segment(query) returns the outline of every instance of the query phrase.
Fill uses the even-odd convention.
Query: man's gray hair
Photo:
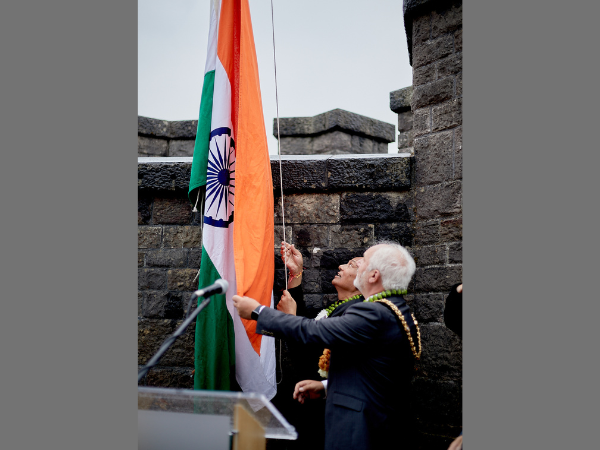
[[[378,270],[380,271],[383,288],[386,290],[394,289],[399,290],[407,289],[411,279],[416,269],[416,265],[413,259],[407,250],[397,243],[388,241],[382,241],[376,245],[383,245],[373,253],[370,259],[369,264],[365,271]]]

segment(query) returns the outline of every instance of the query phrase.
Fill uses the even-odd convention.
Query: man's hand
[[[452,442],[448,448],[448,450],[462,450],[463,435],[460,435]]]
[[[287,267],[290,278],[288,281],[288,288],[297,287],[301,283],[301,274],[303,270],[303,259],[302,255],[294,246],[282,241],[281,246],[281,254],[282,260]],[[300,275],[299,278],[295,275]]]
[[[461,283],[458,287],[457,285],[457,289],[456,287],[458,293],[462,293],[463,286]]]
[[[253,310],[261,304],[257,301],[249,297],[242,297],[235,294],[232,298],[234,305],[238,311],[239,317],[246,319],[251,319],[251,314]]]
[[[324,394],[324,386],[322,382],[313,380],[304,380],[296,384],[294,391],[293,398],[298,400],[302,405],[306,399],[316,399],[322,397]]]
[[[280,300],[277,306],[277,310],[278,310],[287,314],[296,315],[297,305],[295,301],[291,296],[287,290],[284,290]]]

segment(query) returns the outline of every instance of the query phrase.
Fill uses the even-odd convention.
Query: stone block
[[[332,270],[321,270],[320,272],[321,280],[320,285],[321,283],[321,289],[322,293],[327,294],[332,294],[337,292],[331,282],[337,274],[339,270],[337,268]]]
[[[194,149],[195,141],[193,140],[170,140],[168,147],[168,156],[173,157],[192,157]]]
[[[452,264],[455,263],[462,263],[462,242],[458,242],[460,243],[449,244],[448,259],[448,263]]]
[[[398,131],[400,132],[409,131],[413,129],[413,115],[412,111],[407,111],[398,114]]]
[[[187,263],[187,255],[184,249],[158,249],[160,250],[149,251],[146,255],[146,265],[149,267],[171,267],[175,268],[182,267],[186,267]]]
[[[415,289],[420,292],[433,292],[448,291],[453,285],[462,282],[462,266],[432,266],[430,267],[417,267],[414,277],[415,285]]]
[[[323,309],[328,307],[334,303],[339,300],[337,293],[335,294],[329,294],[323,295],[322,302]]]
[[[451,183],[444,183],[440,185],[428,186],[421,187],[416,189],[415,199],[417,210],[417,216],[419,220],[428,220],[440,217],[459,215],[462,211],[462,184],[459,180]]]
[[[197,226],[165,226],[164,231],[163,246],[166,248],[187,248],[202,247],[202,235],[201,228]]]
[[[414,144],[416,174],[415,181],[418,186],[434,184],[453,180],[453,133],[451,130],[439,133],[422,136],[415,139],[415,146]]]
[[[427,41],[420,44],[413,44],[413,69],[426,65],[443,58],[454,52],[454,35],[443,35],[436,39]],[[413,96],[413,102],[414,100],[414,94]]]
[[[340,218],[340,199],[339,194],[298,194],[292,195],[284,196],[284,205],[286,224],[306,223],[307,224],[317,224],[338,223]],[[276,199],[275,204],[278,205],[275,209],[275,224],[282,223],[281,214],[280,199]]]
[[[182,121],[173,121],[169,122],[169,137],[173,139],[182,139],[191,140],[191,142],[194,142],[196,135],[198,124],[198,120],[186,120]]]
[[[158,248],[161,246],[162,228],[161,226],[138,226],[138,248]]]
[[[410,221],[411,217],[407,203],[407,196],[400,193],[343,193],[340,202],[340,222],[383,222],[388,221],[392,222],[405,221]]]
[[[303,289],[305,293],[321,293],[321,281],[320,274],[318,270],[313,270],[307,269],[303,271],[302,278],[302,283]],[[320,302],[320,295],[319,298],[319,303],[314,307],[319,307],[321,303]],[[306,295],[305,300],[306,302]]]
[[[182,291],[195,291],[198,287],[198,279],[194,280],[198,271],[195,269],[172,269],[167,271],[167,286],[169,290]]]
[[[441,79],[462,72],[462,53],[455,53],[441,60],[437,64],[437,78]]]
[[[454,44],[455,52],[462,52],[462,28],[459,29],[454,32]]]
[[[167,283],[166,273],[164,270],[156,269],[138,269],[138,290],[162,290],[166,289]]]
[[[344,154],[355,153],[352,147],[352,140],[353,136],[347,132],[335,130],[313,137],[311,143],[311,150],[310,154],[320,155],[325,154]]]
[[[412,130],[407,132],[401,133],[399,133],[398,138],[398,148],[401,149],[411,147],[413,146],[413,138],[414,134]]]
[[[374,243],[374,225],[370,224],[361,224],[359,225],[333,225],[331,228],[331,246],[335,248],[359,248],[368,247]]]
[[[437,131],[457,126],[462,124],[462,99],[458,98],[432,107],[432,131]]]
[[[444,295],[440,293],[436,293],[434,294],[415,294],[410,301],[409,304],[417,320],[420,324],[434,322],[443,323],[443,314],[445,301],[444,299]]]
[[[323,304],[322,295],[312,294],[308,294],[304,296],[304,299],[307,311],[307,317],[315,317],[322,308],[323,310]],[[314,313],[311,315],[310,313]]]
[[[138,322],[138,364],[145,364],[154,354],[160,347],[165,339],[175,331],[182,322],[170,319],[143,319]],[[160,366],[190,367],[194,367],[194,344],[195,326],[193,322],[165,353],[160,360]]]
[[[147,191],[155,193],[157,191],[177,192],[186,197],[188,190],[191,171],[191,163],[177,162],[160,162],[156,163],[138,163],[138,193],[142,193]]]
[[[313,148],[312,144],[313,138],[300,136],[287,137],[281,136],[279,142],[279,150],[282,155],[304,155],[313,154]]]
[[[353,135],[351,138],[351,153],[356,154],[387,154],[388,147],[387,142],[380,142],[363,136]]]
[[[397,222],[393,223],[375,224],[374,237],[376,242],[386,240],[396,242],[405,247],[409,247],[413,245],[413,225],[409,222]]]
[[[446,255],[447,251],[446,246],[434,245],[436,246],[426,246],[414,249],[415,254],[414,258],[417,265],[422,266],[441,265],[446,263]]]
[[[189,250],[188,251],[187,267],[191,268],[196,269],[196,270],[200,268],[202,252],[202,248],[193,248]]]
[[[318,191],[326,189],[327,185],[327,175],[326,164],[319,160],[281,160],[281,166],[283,177],[280,177],[280,167],[278,159],[271,162],[271,170],[274,189],[277,194],[280,194],[280,181],[283,185],[284,193],[297,192]],[[279,208],[281,207],[281,203],[279,203]]]
[[[293,228],[293,241],[297,246],[308,247],[325,247],[329,246],[329,227],[325,225],[295,225]]]
[[[415,87],[412,106],[413,111],[423,107],[439,103],[441,103],[454,97],[454,79],[451,77],[447,77],[425,85]]]
[[[427,12],[427,14],[417,17],[412,20],[412,42],[413,46],[421,44],[430,39],[431,31],[431,14]]]
[[[193,389],[194,382],[193,367],[163,367],[159,366],[152,369],[145,378],[138,383],[140,385],[155,387],[161,387],[183,389]]]
[[[449,424],[460,425],[462,422],[462,390],[460,381],[445,381],[434,379],[430,379],[423,377],[416,377],[412,383],[413,401],[412,409],[420,422],[442,424],[451,425]],[[438,446],[427,446],[421,448],[425,449],[447,449],[449,445],[446,439],[442,442],[436,442]],[[456,437],[456,431],[452,436]],[[431,434],[427,438],[432,439]]]
[[[438,8],[432,11],[431,20],[431,38],[434,39],[443,34],[450,33],[462,28],[462,2],[459,1],[447,6]]]
[[[439,229],[440,241],[445,242],[462,241],[462,218],[454,219],[441,221]]]
[[[286,225],[285,230],[285,240],[284,237],[283,228],[280,224],[274,227],[274,243],[277,255],[279,255],[280,247],[282,241],[286,240],[292,244],[294,244],[292,227]],[[278,204],[281,209],[281,200]]]
[[[138,291],[138,317],[141,317],[143,314],[144,292]]]
[[[333,190],[359,189],[376,190],[404,190],[410,188],[411,158],[397,156],[393,158],[339,158],[327,160],[328,189]]]
[[[413,94],[413,86],[409,86],[395,91],[390,92],[390,108],[393,112],[400,113],[410,111],[411,107],[411,102]]]
[[[413,131],[415,138],[423,134],[431,132],[431,118],[430,107],[424,107],[414,111],[414,116]]]
[[[142,225],[149,224],[151,220],[151,213],[152,199],[145,196],[138,196],[138,225]]]
[[[460,380],[462,377],[462,341],[457,335],[441,324],[432,323],[428,324],[424,324],[420,326],[422,343],[423,347],[420,364],[420,371],[422,375],[440,380]]]
[[[462,97],[462,73],[458,73],[455,80],[455,93],[456,97]]]
[[[454,179],[462,179],[462,126],[458,126],[454,131]]]
[[[427,222],[423,221],[418,221],[415,226],[415,240],[414,238],[415,245],[422,245],[435,244],[440,241],[440,223],[437,219],[436,220]]]
[[[143,252],[138,252],[138,267],[143,267],[144,265],[145,257],[145,253]]]
[[[156,224],[178,224],[185,225],[190,224],[192,207],[187,198],[155,198],[153,212],[153,222]]]
[[[312,267],[323,269],[335,269],[334,276],[337,272],[340,265],[345,264],[350,260],[356,257],[362,257],[367,247],[361,248],[341,248],[322,250],[314,254]],[[329,282],[334,278],[332,277]]]
[[[144,313],[144,317],[158,319],[182,319],[184,314],[182,296],[183,294],[165,291],[146,291],[145,294]]]
[[[168,141],[165,139],[152,138],[143,136],[138,136],[138,156],[147,157],[161,157],[168,156]]]
[[[429,64],[413,69],[413,86],[415,87],[423,85],[434,81],[437,77],[436,63],[434,62],[429,63]]]
[[[161,137],[165,138],[169,137],[169,121],[162,120],[150,118],[142,116],[138,116],[138,135],[143,135],[157,137]]]

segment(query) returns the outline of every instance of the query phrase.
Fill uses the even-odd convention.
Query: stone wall
[[[398,114],[398,148],[400,153],[408,153],[413,154],[413,140],[414,136],[413,129],[413,114],[411,108],[411,104],[413,92],[412,86],[410,86],[390,93],[390,109]]]
[[[168,121],[138,116],[138,157],[191,157],[193,153],[198,121],[197,120],[175,121]]]

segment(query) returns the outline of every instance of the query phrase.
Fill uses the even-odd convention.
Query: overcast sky
[[[313,0],[289,1],[273,0],[275,28],[277,73],[280,117],[313,116],[333,109],[339,108],[397,125],[397,115],[389,109],[389,92],[412,85],[412,70],[409,64],[402,14],[402,0],[379,0],[375,2],[348,0]],[[138,115],[166,120],[185,120],[198,119],[208,36],[210,0],[138,0]],[[277,142],[272,133],[272,122],[276,115],[275,90],[270,0],[249,0],[259,68],[264,115],[270,154],[277,154]],[[388,145],[390,152],[397,153],[397,141]]]

